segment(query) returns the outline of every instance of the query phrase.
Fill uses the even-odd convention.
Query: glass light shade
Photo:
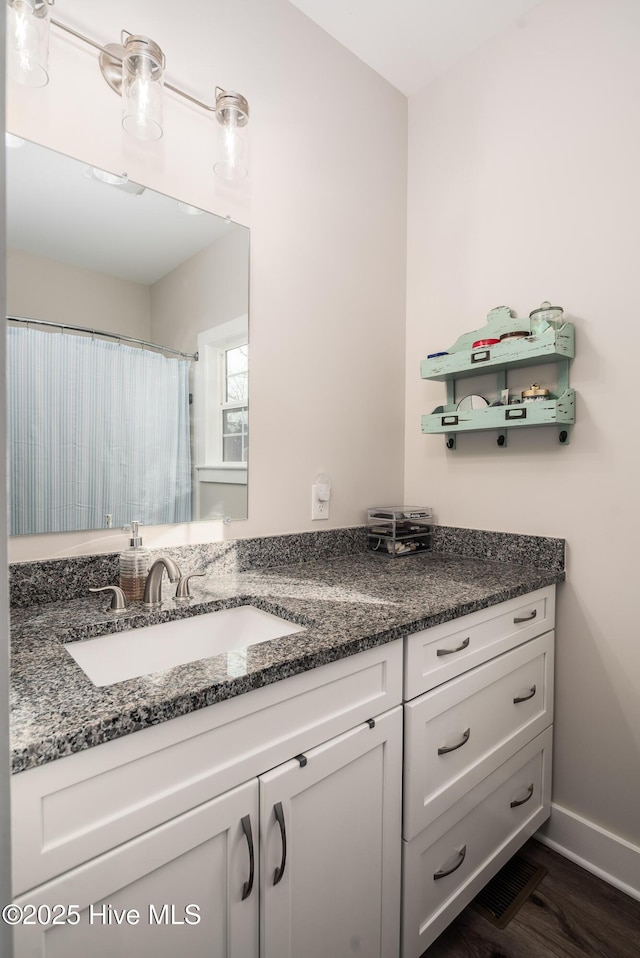
[[[140,140],[153,141],[163,136],[162,109],[164,78],[164,58],[161,50],[154,42],[144,37],[130,36],[125,43],[122,64],[122,124],[126,132]]]
[[[245,162],[245,130],[237,124],[237,111],[231,109],[227,114],[224,124],[219,127],[218,136],[218,159],[214,165],[214,172],[225,180],[232,181],[242,180],[246,177],[248,172]]]
[[[249,116],[249,108],[246,99],[239,94],[216,88],[216,116],[219,124],[218,133],[217,159],[213,168],[217,175],[228,181],[236,181],[244,179],[247,175],[247,146],[246,127]]]
[[[7,11],[7,73],[14,80],[25,86],[42,87],[48,83],[48,56],[50,20],[49,15],[49,3],[45,0],[9,0]]]
[[[177,205],[180,210],[184,213],[188,215],[202,215],[205,211],[203,210],[181,201],[177,201]]]
[[[115,174],[96,167],[90,167],[85,170],[85,175],[91,179],[95,179],[108,185],[119,186],[128,182],[128,176],[125,174]]]

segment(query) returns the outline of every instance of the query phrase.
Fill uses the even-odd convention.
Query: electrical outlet
[[[325,520],[329,518],[330,488],[329,484],[314,484],[312,487],[312,505],[311,516],[312,520]]]

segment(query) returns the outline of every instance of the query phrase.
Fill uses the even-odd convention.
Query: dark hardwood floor
[[[640,958],[640,903],[534,840],[530,840],[520,852],[532,863],[547,866],[548,873],[503,931],[499,930],[470,907],[465,909],[425,953],[424,958]]]

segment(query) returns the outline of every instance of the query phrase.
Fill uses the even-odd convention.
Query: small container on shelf
[[[431,549],[432,537],[433,513],[430,507],[395,506],[397,507],[375,507],[367,510],[367,538],[369,550],[388,557],[395,557],[420,553]]]
[[[550,390],[534,382],[529,389],[523,390],[521,394],[523,403],[529,402],[544,401],[548,400],[550,397]]]

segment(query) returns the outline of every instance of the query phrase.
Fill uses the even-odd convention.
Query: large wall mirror
[[[30,142],[6,149],[7,209],[7,328],[10,531],[13,535],[123,527],[134,519],[147,526],[207,519],[238,519],[247,517],[249,229]]]

